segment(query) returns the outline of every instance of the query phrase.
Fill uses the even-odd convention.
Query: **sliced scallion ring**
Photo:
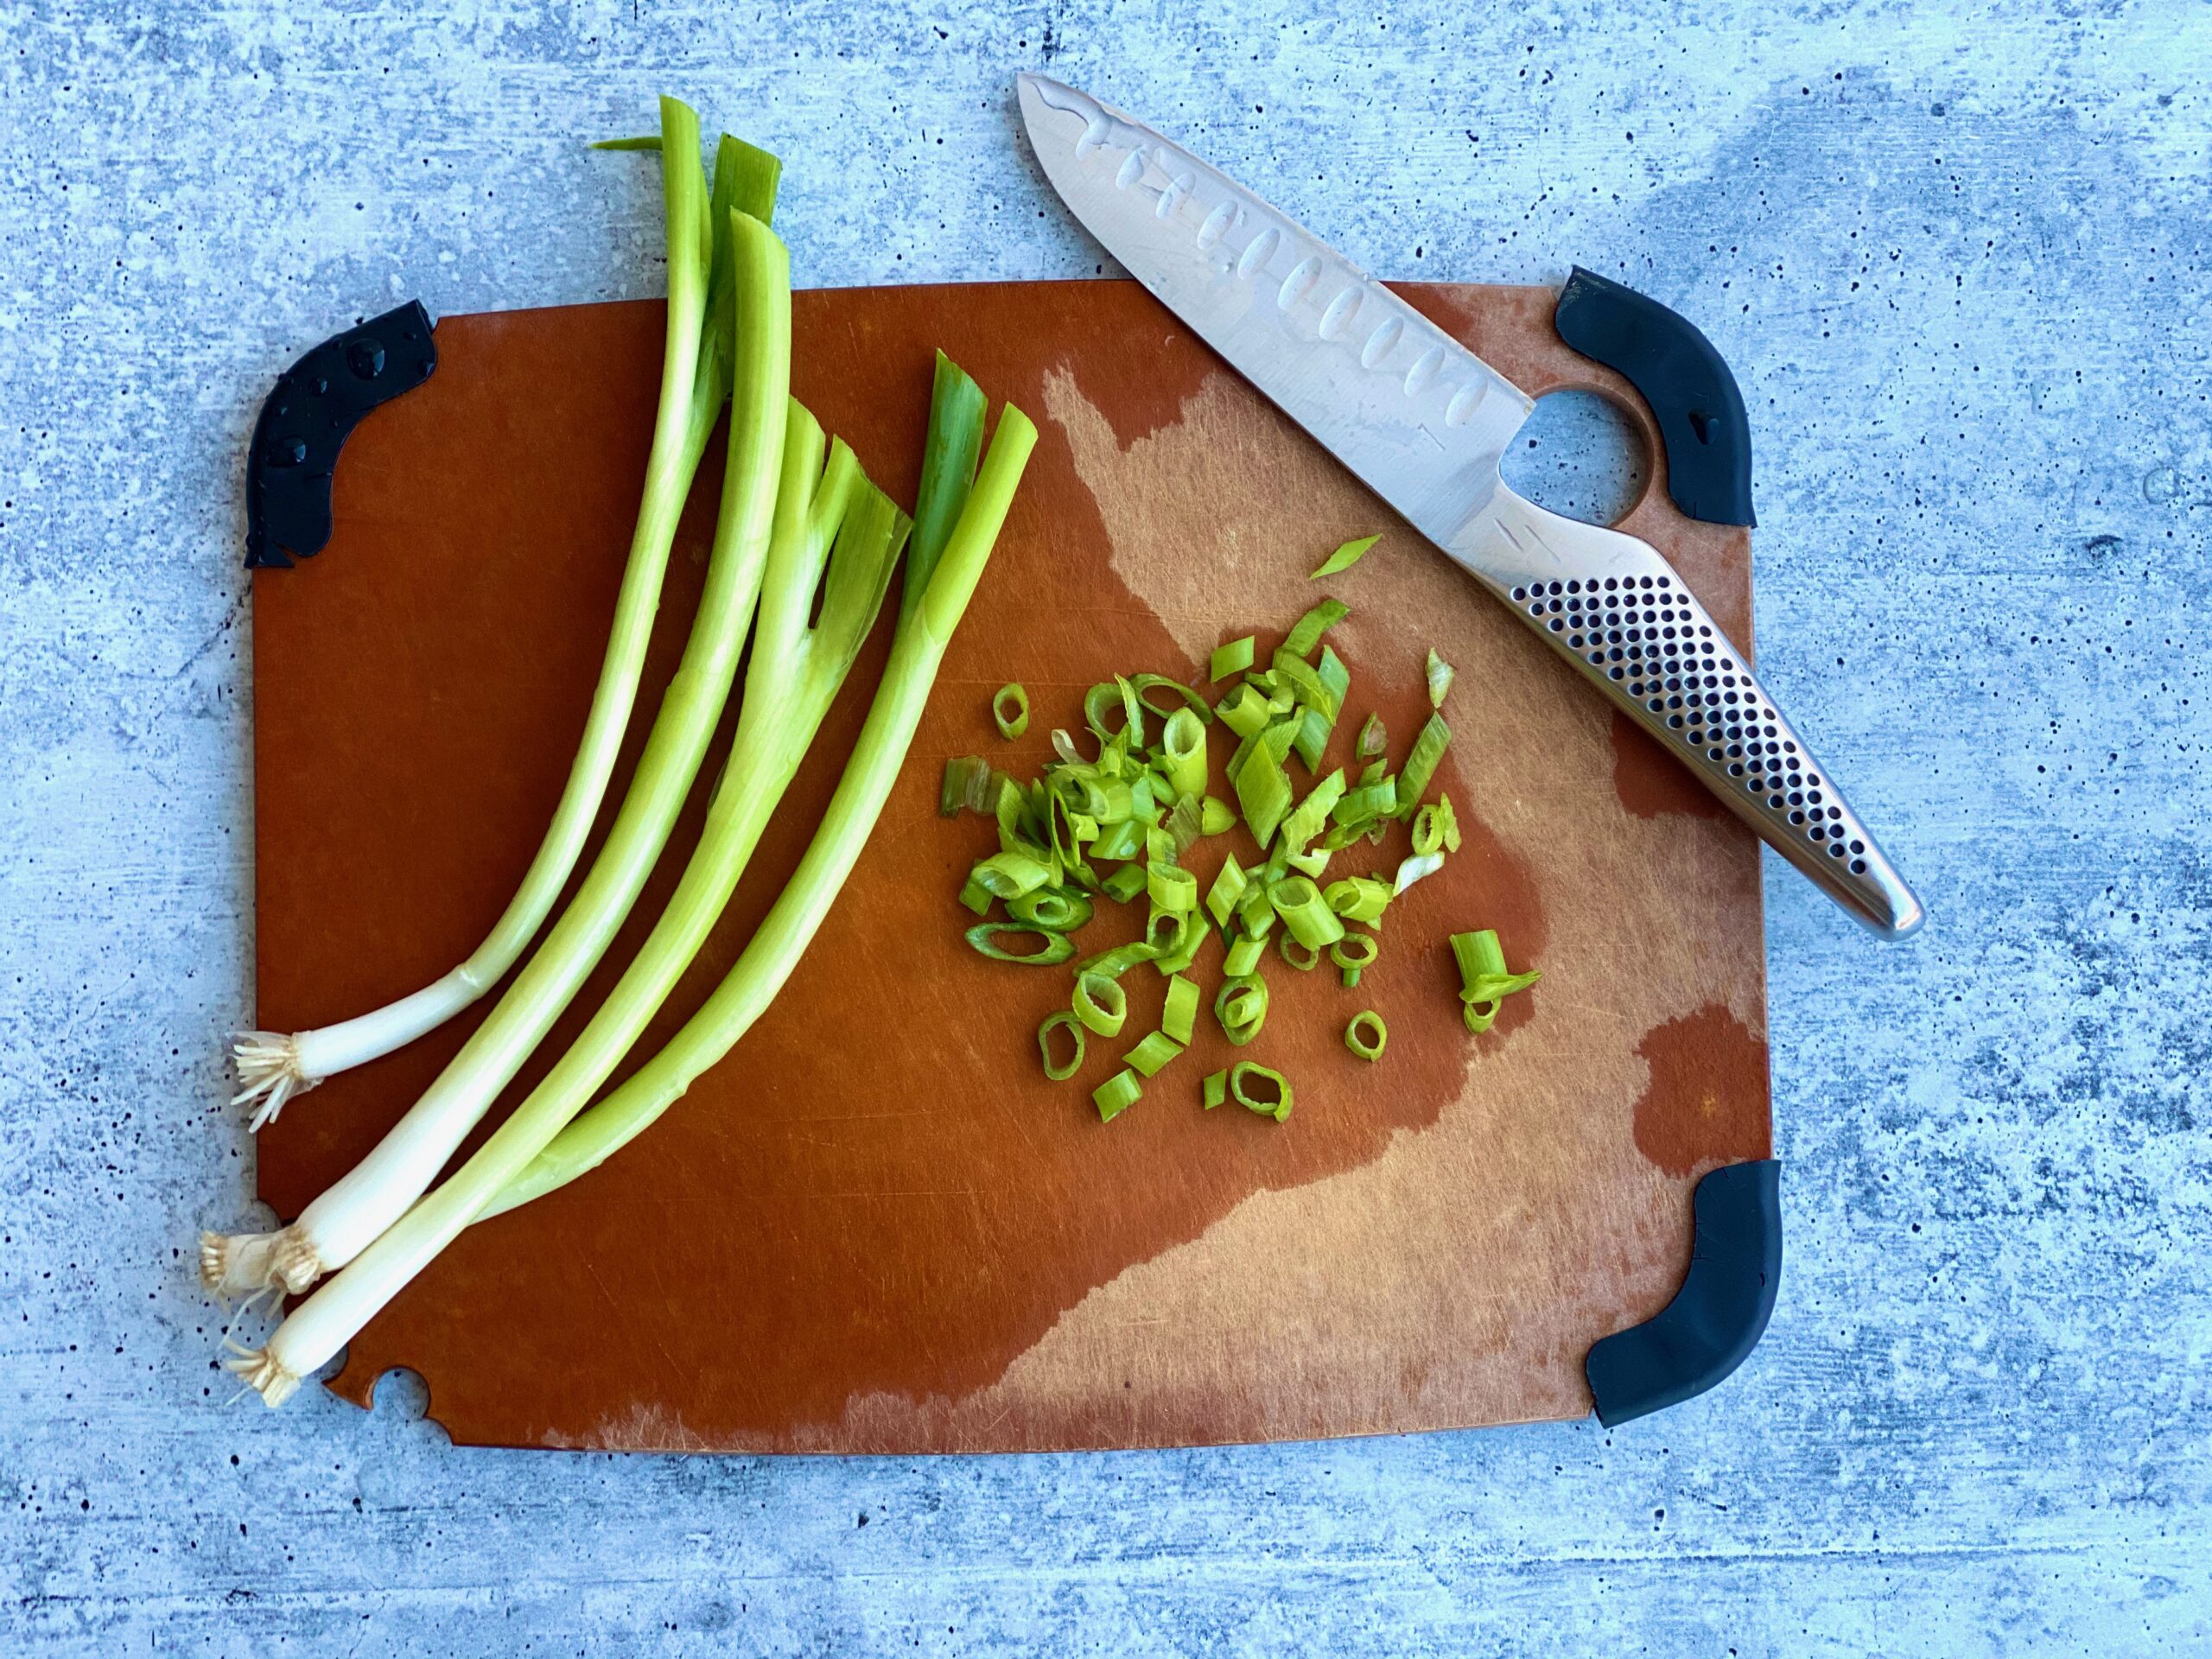
[[[1038,1027],[1038,1040],[1046,1075],[1054,1082],[1069,1080],[1079,1070],[1085,1057],[1086,1039],[1084,1030],[1069,1011],[1060,1010],[1047,1017]],[[1064,1066],[1056,1066],[1052,1055],[1052,1038],[1054,1032],[1063,1027],[1071,1033],[1073,1043],[1072,1055]]]
[[[1136,696],[1144,708],[1165,721],[1179,708],[1189,708],[1205,724],[1213,720],[1213,710],[1202,693],[1170,677],[1154,673],[1140,673],[1128,677]],[[1163,689],[1173,692],[1179,702],[1166,707],[1153,700],[1151,693]]]
[[[1356,983],[1358,972],[1374,963],[1378,954],[1378,943],[1372,935],[1348,931],[1344,937],[1328,948],[1331,960],[1345,975],[1356,976],[1346,979],[1347,987]]]
[[[1143,1077],[1153,1077],[1169,1062],[1182,1052],[1184,1045],[1162,1031],[1154,1031],[1143,1039],[1123,1057],[1128,1068]]]
[[[1027,730],[1030,711],[1028,696],[1024,686],[1019,683],[1009,683],[1000,689],[992,700],[993,719],[1002,738],[1011,741],[1020,738]]]
[[[1009,900],[1007,906],[1009,915],[1016,921],[1060,932],[1072,932],[1090,922],[1095,911],[1092,903],[1085,895],[1059,888],[1036,891]]]
[[[1317,966],[1320,959],[1319,950],[1305,943],[1293,931],[1287,928],[1277,940],[1278,950],[1284,961],[1292,968],[1300,972],[1310,971]]]
[[[1075,943],[1064,934],[1038,926],[988,922],[968,929],[965,937],[973,949],[992,960],[1024,965],[1049,966],[1068,962],[1075,955]],[[1035,936],[1045,942],[1038,950],[1026,953],[1007,950],[995,941],[1003,936]]]
[[[1265,1021],[1270,997],[1266,982],[1255,974],[1227,977],[1217,993],[1213,1007],[1215,1016],[1228,1040],[1234,1046],[1243,1046],[1258,1035]]]
[[[1302,875],[1289,875],[1276,882],[1268,890],[1269,904],[1281,918],[1287,930],[1308,947],[1319,950],[1344,938],[1344,927],[1311,880]]]
[[[1240,1062],[1231,1068],[1229,1078],[1229,1093],[1237,1103],[1255,1114],[1270,1116],[1279,1122],[1287,1119],[1293,1108],[1293,1087],[1280,1071],[1247,1061]]]
[[[1365,1010],[1354,1016],[1344,1032],[1344,1041],[1348,1049],[1357,1056],[1371,1063],[1380,1058],[1388,1040],[1387,1027],[1380,1016],[1371,1010]]]
[[[1086,1030],[1106,1038],[1118,1036],[1124,1027],[1128,1008],[1126,992],[1116,976],[1091,970],[1077,974],[1073,992],[1071,1014]]]

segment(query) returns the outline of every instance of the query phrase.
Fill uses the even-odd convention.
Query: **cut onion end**
[[[256,1109],[249,1128],[256,1131],[277,1118],[284,1104],[295,1096],[314,1088],[322,1078],[305,1074],[300,1064],[297,1038],[291,1034],[255,1031],[240,1033],[233,1042],[233,1058],[241,1087],[232,1099],[233,1106],[254,1103]]]
[[[299,1376],[287,1370],[265,1349],[251,1349],[231,1344],[232,1351],[221,1361],[224,1370],[241,1378],[245,1384],[259,1393],[270,1408],[282,1406],[296,1393],[302,1380]]]
[[[315,1248],[296,1224],[273,1233],[231,1235],[202,1232],[200,1248],[200,1277],[202,1287],[226,1300],[249,1298],[273,1290],[296,1295],[305,1293],[322,1276],[322,1268]]]

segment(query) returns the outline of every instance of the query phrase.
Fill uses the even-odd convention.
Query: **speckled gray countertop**
[[[960,7],[905,22],[849,3],[764,10],[514,2],[448,9],[0,5],[0,1649],[44,1653],[1103,1653],[2187,1654],[2212,1649],[2212,1205],[2204,607],[2212,499],[2212,26],[2191,3],[1471,8],[1427,1],[1317,22],[1300,7]],[[1761,668],[1930,904],[1923,938],[1880,947],[1770,860],[1773,1069],[1789,1260],[1770,1332],[1719,1391],[1614,1433],[1582,1425],[1198,1453],[959,1460],[787,1461],[455,1452],[394,1381],[368,1416],[312,1389],[279,1414],[221,1399],[207,1355],[221,1320],[194,1290],[182,1251],[198,1224],[249,1217],[252,1151],[226,1099],[219,1039],[251,1012],[251,720],[238,457],[266,381],[302,346],[410,295],[442,313],[658,292],[658,200],[650,171],[587,155],[584,139],[639,129],[667,90],[787,158],[780,221],[803,284],[1082,275],[1099,269],[1015,137],[1013,73],[1044,65],[1172,128],[1386,276],[1554,282],[1576,261],[1644,288],[1700,321],[1739,373],[1757,435]]]

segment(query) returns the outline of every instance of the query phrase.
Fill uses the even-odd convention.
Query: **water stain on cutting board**
[[[388,1363],[420,1370],[439,1419],[460,1441],[823,1450],[1178,1443],[1573,1414],[1587,1342],[1663,1303],[1687,1255],[1687,1189],[1632,1144],[1641,1033],[1716,1001],[1755,1031],[1764,1018],[1757,962],[1757,861],[1733,825],[1641,821],[1614,801],[1603,709],[1465,582],[1125,284],[799,294],[795,389],[895,495],[912,493],[934,346],[1039,417],[1043,436],[1014,516],[945,665],[909,764],[855,875],[770,1014],[648,1135],[575,1187],[471,1231],[358,1338],[337,1389],[362,1399]],[[464,952],[512,886],[566,769],[574,722],[546,715],[556,687],[588,685],[604,639],[606,553],[625,543],[658,353],[657,306],[447,320],[440,376],[355,435],[333,547],[289,589],[257,585],[263,1019],[289,1026],[350,1012]],[[1110,1128],[1098,1126],[1087,1092],[1158,1019],[1161,982],[1138,969],[1126,1039],[1096,1043],[1077,1083],[1052,1086],[1036,1071],[1034,1026],[1065,995],[1065,976],[982,964],[961,943],[955,893],[989,826],[935,814],[944,758],[976,751],[1028,776],[1092,680],[1139,665],[1187,676],[1224,634],[1274,636],[1321,591],[1303,575],[1338,540],[1380,527],[1386,543],[1334,584],[1355,613],[1332,637],[1357,677],[1339,753],[1372,698],[1400,754],[1427,712],[1420,666],[1431,643],[1463,653],[1445,769],[1470,844],[1390,911],[1381,961],[1357,992],[1271,963],[1275,1001],[1262,1042],[1240,1055],[1201,1016],[1199,1040]],[[882,666],[888,627],[873,639],[721,924],[633,1056],[664,1042],[734,962],[817,822]],[[330,1081],[264,1137],[264,1191],[288,1214],[375,1138],[474,1026],[465,1020],[393,1059]],[[1462,1033],[1445,932],[1488,924],[1548,979],[1476,1042]],[[620,938],[508,1097],[517,1097],[598,1004],[658,911],[697,822],[688,815]],[[396,654],[415,684],[461,684],[479,642],[508,634],[520,607],[531,648],[461,717],[387,694]],[[1239,1057],[1280,1066],[1299,1089],[1289,1123],[1198,1107],[1198,1079]],[[455,799],[467,824],[429,877],[395,856],[388,817],[432,822]],[[1007,679],[1025,682],[1038,714],[1020,744],[997,741],[987,700]],[[1342,1047],[1342,1022],[1365,1006],[1391,1023],[1387,1064],[1369,1067]],[[701,572],[674,561],[658,634],[681,641]],[[1107,905],[1084,944],[1134,935],[1142,918]],[[396,797],[353,821],[356,762]],[[639,710],[655,708],[676,652],[658,643]],[[338,961],[330,939],[389,941],[385,960]],[[498,421],[529,429],[517,445],[454,441]],[[314,881],[325,867],[378,872],[374,883]],[[274,855],[321,836],[302,869]],[[376,917],[423,918],[404,943]]]

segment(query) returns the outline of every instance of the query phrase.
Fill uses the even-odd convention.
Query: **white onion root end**
[[[232,1105],[256,1103],[250,1128],[254,1131],[276,1120],[289,1100],[315,1087],[323,1079],[306,1073],[302,1066],[297,1039],[294,1035],[262,1031],[241,1033],[233,1041],[233,1058],[242,1087],[232,1098]]]
[[[272,1233],[228,1235],[202,1232],[200,1243],[200,1279],[204,1288],[226,1300],[248,1299],[272,1290],[296,1295],[308,1291],[322,1275],[322,1267],[315,1249],[296,1224]]]

